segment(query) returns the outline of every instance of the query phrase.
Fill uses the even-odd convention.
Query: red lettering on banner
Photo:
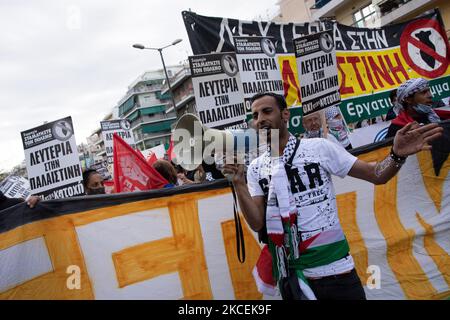
[[[377,87],[373,80],[372,74],[371,70],[369,70],[367,62],[365,57],[363,55],[361,58],[365,68],[368,79],[370,83],[374,89],[377,89]],[[382,85],[379,86],[382,87]]]
[[[290,86],[292,86],[296,91],[298,101],[300,101],[301,100],[300,95],[300,90],[298,85],[296,81],[296,78],[293,71],[292,70],[290,64],[288,60],[283,60],[282,76],[284,91],[284,96],[287,97],[288,95]]]
[[[385,55],[384,57],[388,65],[388,66],[396,80],[398,84],[404,83],[403,82],[403,80],[399,80],[401,79],[397,76],[397,73],[402,73],[404,76],[406,81],[407,80],[410,78],[407,72],[401,62],[399,57],[398,53],[394,53],[395,61],[396,59],[397,66],[394,67],[388,55]]]
[[[359,57],[355,56],[350,56],[348,57],[347,57],[346,61],[350,63],[352,66],[356,75],[358,82],[362,90],[365,91],[366,89],[366,88],[356,64],[361,61]]]
[[[390,86],[394,85],[394,82],[391,77],[381,56],[378,56],[378,59],[380,66],[377,65],[373,57],[369,56],[368,61],[372,69],[376,79],[380,87],[384,87],[380,77],[381,76],[385,82],[387,82]]]
[[[345,63],[345,58],[343,57],[339,57],[338,55],[337,60],[337,66],[342,78],[341,77],[340,92],[341,95],[354,93],[354,91],[353,87],[347,87],[346,84],[346,75],[344,71],[342,69],[340,65]]]

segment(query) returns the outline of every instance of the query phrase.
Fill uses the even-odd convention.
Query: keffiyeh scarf
[[[394,110],[398,115],[402,109],[403,111],[403,104],[406,98],[410,97],[416,93],[429,88],[429,83],[426,79],[420,78],[413,79],[409,79],[400,85],[397,91],[397,99]],[[431,123],[437,122],[441,121],[439,117],[430,106],[421,104],[413,107],[416,112],[426,115],[428,119]]]
[[[289,259],[299,259],[299,235],[297,229],[297,210],[295,200],[292,194],[288,177],[286,171],[285,166],[294,155],[297,139],[291,135],[281,157],[273,158],[271,163],[272,175],[269,187],[266,214],[266,223],[269,240],[269,248],[272,258],[272,263],[273,275],[280,287],[280,282],[289,277],[289,272],[295,272],[299,282],[299,286],[304,296],[308,299],[315,299],[314,294],[308,285],[307,281],[301,270],[289,268]]]

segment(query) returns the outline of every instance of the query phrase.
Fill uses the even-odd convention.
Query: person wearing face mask
[[[105,189],[103,181],[103,178],[96,170],[92,169],[87,169],[87,170],[83,172],[83,183],[85,190],[86,195],[106,194],[105,193]]]
[[[353,148],[349,139],[347,129],[338,107],[332,106],[325,110],[325,116],[329,132],[327,138],[332,141],[341,145],[347,150],[349,150]]]
[[[429,83],[426,79],[420,78],[410,79],[400,85],[397,91],[397,98],[395,106],[396,112],[399,115],[394,119],[393,119],[387,133],[386,138],[393,137],[395,136],[396,132],[408,124],[415,121],[422,124],[435,123],[441,122],[440,111],[432,108],[433,103]]]

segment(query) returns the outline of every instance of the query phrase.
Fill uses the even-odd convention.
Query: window
[[[372,27],[374,24],[377,17],[377,13],[376,12],[375,7],[373,4],[367,5],[369,6],[364,7],[353,13],[353,19],[354,21],[353,26],[360,27]]]

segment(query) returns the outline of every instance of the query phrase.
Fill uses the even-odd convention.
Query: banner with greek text
[[[207,17],[186,11],[182,13],[193,52],[197,54],[235,50],[233,44],[233,37],[252,35],[257,36],[274,37],[284,86],[284,94],[289,106],[297,106],[300,102],[300,86],[298,78],[298,67],[295,61],[293,39],[329,29],[333,29],[336,51],[341,102],[340,108],[348,124],[386,114],[392,105],[389,99],[390,91],[396,88],[407,79],[421,77],[429,79],[434,101],[450,96],[450,52],[443,23],[438,8],[430,13],[408,21],[375,29],[351,27],[329,21],[299,24],[258,21],[247,21],[225,18]],[[290,123],[290,131],[295,133],[301,130],[300,121],[293,119]],[[297,111],[290,116],[296,117],[301,116],[301,112]]]
[[[237,60],[234,52],[224,53],[198,55],[189,57],[193,86],[196,102],[196,108],[201,121],[206,126],[210,128],[223,129],[231,129],[246,128],[244,98]]]
[[[67,117],[21,132],[21,135],[24,149],[27,172],[32,194],[38,195],[45,199],[56,199],[70,197],[84,194],[84,190],[82,182],[82,170],[77,149],[72,121],[71,117]]]

